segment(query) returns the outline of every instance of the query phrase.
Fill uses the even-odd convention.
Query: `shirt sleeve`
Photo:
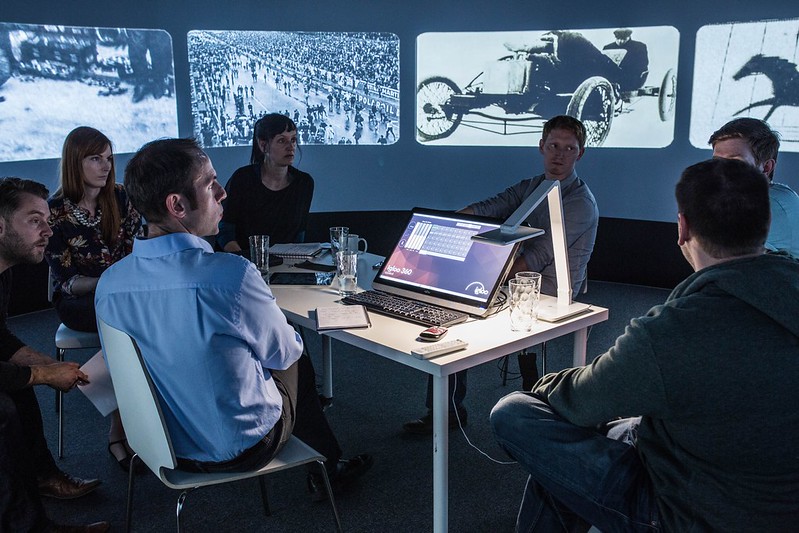
[[[0,364],[0,392],[12,392],[26,388],[30,380],[31,372],[30,367],[17,365],[3,361]]]
[[[7,361],[21,348],[25,345],[22,341],[15,336],[10,330],[7,325],[8,307],[10,298],[11,286],[11,271],[8,269],[0,274],[0,361]]]
[[[288,322],[276,302],[268,286],[254,266],[248,262],[244,275],[240,292],[240,308],[239,329],[245,340],[250,346],[254,355],[265,369],[285,370],[302,355],[303,344],[300,336]]]
[[[514,212],[519,207],[526,197],[525,192],[533,190],[530,186],[531,180],[523,180],[491,198],[467,206],[472,209],[476,215],[496,218],[504,220]]]
[[[51,228],[53,233],[49,240],[45,253],[45,258],[50,269],[53,288],[57,291],[65,292],[65,284],[73,277],[79,274],[76,261],[74,259],[66,238],[64,234],[63,224],[58,221],[65,219],[56,215],[56,211],[51,208]]]

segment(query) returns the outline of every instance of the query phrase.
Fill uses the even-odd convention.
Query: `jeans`
[[[556,414],[547,403],[528,392],[516,392],[503,397],[492,410],[491,422],[496,439],[502,448],[530,474],[517,518],[516,531],[569,532],[587,531],[592,524],[604,533],[619,531],[659,532],[657,506],[651,482],[634,446],[630,441],[637,426],[634,422],[616,426],[614,433],[620,440],[611,439],[596,429],[575,426]]]

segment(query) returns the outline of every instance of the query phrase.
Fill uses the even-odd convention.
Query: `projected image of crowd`
[[[267,113],[282,113],[297,123],[299,142],[303,144],[388,144],[396,142],[398,135],[399,99],[399,38],[391,33],[334,33],[223,31],[191,31],[188,36],[194,134],[205,147],[242,146],[251,144],[253,122]]]

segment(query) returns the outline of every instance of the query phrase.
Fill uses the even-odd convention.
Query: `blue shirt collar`
[[[213,248],[205,239],[188,233],[172,233],[162,236],[143,239],[139,238],[135,238],[132,254],[138,257],[159,257],[168,255],[191,249],[201,249],[206,252],[213,253]]]

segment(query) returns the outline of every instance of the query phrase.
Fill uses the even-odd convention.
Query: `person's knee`
[[[511,438],[515,435],[528,432],[536,421],[551,417],[552,411],[546,403],[527,392],[514,392],[502,398],[493,408],[490,415],[490,421],[495,435],[500,438]]]

